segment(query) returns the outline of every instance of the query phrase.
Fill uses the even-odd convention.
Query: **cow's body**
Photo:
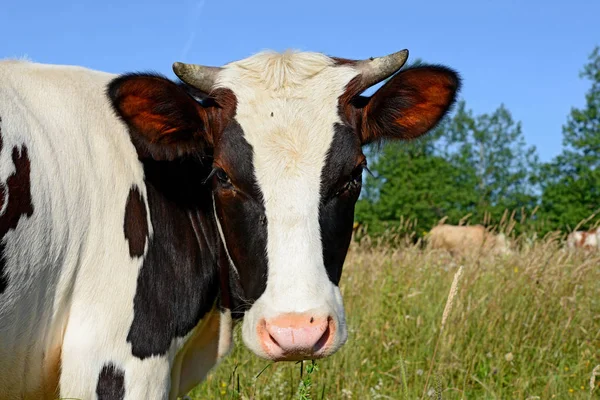
[[[510,252],[504,234],[494,234],[490,232],[482,225],[466,226],[456,226],[443,224],[434,227],[428,234],[428,243],[430,248],[446,250],[454,254],[459,254],[463,255],[481,253],[490,253],[505,254]]]
[[[567,246],[571,249],[597,250],[600,246],[600,229],[596,228],[589,231],[575,231],[570,233],[567,238]]]
[[[114,76],[73,67],[58,67],[19,62],[7,62],[0,67],[0,108],[2,148],[0,155],[0,178],[4,186],[3,208],[17,208],[11,215],[5,214],[1,217],[13,219],[15,227],[4,234],[4,275],[8,281],[0,302],[0,392],[3,398],[44,398],[39,390],[45,390],[50,398],[55,392],[62,357],[61,387],[67,393],[75,393],[83,398],[92,398],[101,370],[110,364],[116,365],[139,364],[140,378],[146,381],[145,392],[130,398],[162,398],[165,383],[170,377],[170,367],[188,332],[176,333],[158,327],[151,333],[152,315],[147,311],[139,323],[139,341],[159,336],[162,342],[146,352],[165,353],[158,357],[132,358],[135,341],[128,342],[127,338],[134,321],[135,296],[153,296],[148,291],[173,298],[181,307],[170,313],[157,309],[155,317],[168,324],[197,325],[198,310],[183,311],[191,293],[182,286],[168,290],[163,287],[141,287],[141,271],[149,249],[158,247],[153,238],[175,234],[184,239],[193,234],[191,224],[166,208],[152,222],[147,208],[161,207],[162,200],[155,190],[146,184],[143,164],[139,161],[124,124],[116,117],[105,95],[106,86]],[[213,256],[205,249],[194,251],[186,249],[181,245],[182,257],[194,257],[199,265],[188,264],[182,267],[213,268],[214,262],[201,263],[203,258],[209,259]],[[128,218],[135,227],[147,225],[148,237],[135,244],[124,236]],[[190,283],[194,292],[215,283],[204,281],[201,270]],[[196,303],[203,313],[214,305],[216,290],[212,288],[212,297]],[[15,175],[22,186],[31,190],[18,190],[5,182]],[[16,205],[30,202],[31,207],[21,212]],[[216,343],[217,333],[213,324],[209,327],[214,331],[211,339]],[[188,279],[195,276],[191,268],[184,273]],[[207,362],[212,366],[216,357],[215,353]],[[127,207],[128,202],[141,207]],[[212,203],[206,202],[210,212]]]
[[[0,364],[0,398],[5,399],[173,399],[192,389],[230,348],[232,320],[243,318],[242,339],[255,354],[275,361],[325,357],[337,350],[347,339],[344,310],[338,285],[351,234],[354,204],[359,195],[364,157],[360,146],[385,137],[408,139],[424,134],[448,111],[460,83],[454,71],[440,67],[419,67],[401,72],[371,98],[360,97],[362,90],[397,71],[406,59],[405,51],[389,57],[361,62],[332,58],[316,53],[265,53],[222,67],[207,86],[206,76],[196,70],[187,85],[149,74],[116,76],[76,67],[50,66],[20,61],[0,61]]]

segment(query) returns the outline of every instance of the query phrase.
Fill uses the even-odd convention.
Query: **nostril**
[[[314,317],[311,317],[310,320],[311,325],[314,321]]]
[[[323,348],[327,343],[329,340],[331,334],[331,330],[329,324],[328,324],[327,328],[312,349],[316,352]]]
[[[273,343],[279,347],[281,347],[275,338],[270,334],[269,333],[269,338]]]

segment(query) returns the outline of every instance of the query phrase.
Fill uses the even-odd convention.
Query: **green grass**
[[[547,239],[506,257],[489,256],[454,259],[445,254],[410,246],[399,249],[364,244],[353,244],[346,261],[342,283],[349,333],[348,343],[332,357],[312,363],[270,363],[251,354],[242,344],[238,328],[235,333],[236,348],[203,383],[190,393],[191,399],[414,399],[423,398],[463,399],[539,399],[600,398],[600,378],[596,380],[594,391],[589,388],[592,371],[600,362],[600,255],[573,254],[562,250],[556,241]],[[441,331],[442,316],[453,279],[460,264],[464,266],[453,305]],[[425,385],[431,368],[431,377]]]

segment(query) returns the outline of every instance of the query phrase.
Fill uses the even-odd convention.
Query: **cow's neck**
[[[212,211],[212,199],[209,187],[203,184],[211,164],[192,160],[177,162],[144,162],[144,169],[149,211],[152,229],[148,246],[138,278],[136,294],[134,300],[134,317],[127,339],[132,345],[133,354],[142,359],[153,355],[164,354],[171,349],[173,339],[185,337],[213,307],[219,292],[218,257],[220,244]]]

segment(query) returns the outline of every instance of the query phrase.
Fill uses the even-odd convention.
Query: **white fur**
[[[244,60],[228,64],[219,75],[216,87],[231,89],[238,99],[236,119],[243,129],[245,138],[254,149],[253,162],[257,180],[264,197],[268,229],[267,234],[268,277],[266,290],[246,314],[243,323],[243,340],[258,355],[266,356],[258,340],[256,328],[259,320],[291,312],[311,312],[318,316],[331,316],[338,327],[332,352],[343,344],[347,335],[343,306],[339,288],[330,282],[324,266],[319,221],[319,209],[321,174],[334,136],[334,124],[341,122],[338,113],[338,99],[351,79],[359,72],[348,66],[334,66],[333,60],[320,53],[282,53],[264,52]]]

